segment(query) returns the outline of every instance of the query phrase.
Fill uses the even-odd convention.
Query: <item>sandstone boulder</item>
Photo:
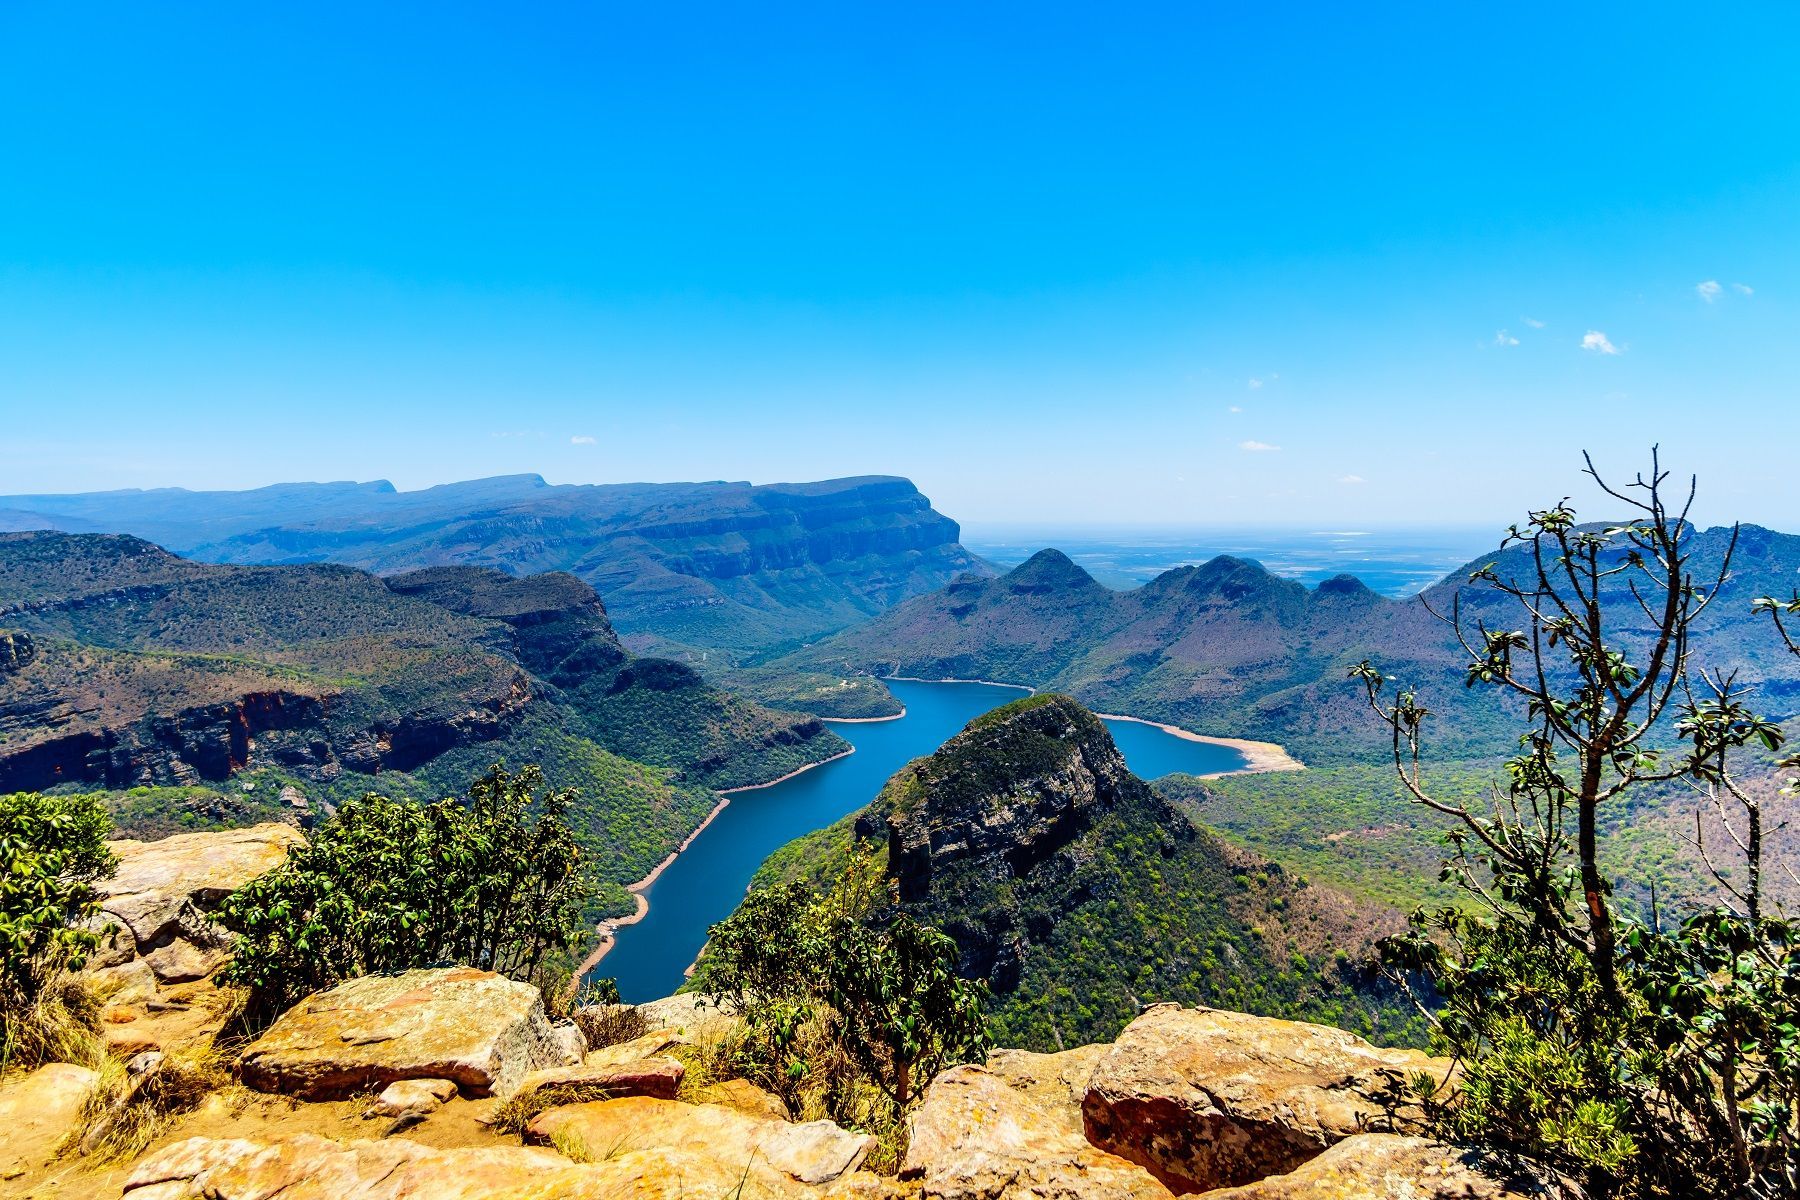
[[[311,1099],[337,1099],[360,1090],[377,1089],[402,1079],[445,1078],[472,1096],[509,1095],[530,1072],[563,1061],[537,989],[490,972],[467,968],[431,968],[355,979],[302,1001],[284,1014],[240,1056],[238,1067],[244,1082],[253,1088]]]
[[[694,1097],[697,1102],[721,1105],[753,1116],[788,1121],[792,1115],[786,1103],[777,1095],[760,1087],[748,1080],[739,1078],[721,1081],[699,1089]]]
[[[1531,1182],[1507,1183],[1503,1176],[1487,1174],[1479,1154],[1419,1138],[1385,1134],[1362,1134],[1346,1139],[1291,1172],[1240,1187],[1206,1193],[1206,1200],[1527,1200],[1552,1194]]]
[[[556,1186],[582,1170],[564,1157],[548,1151],[512,1146],[435,1150],[401,1138],[341,1143],[308,1134],[301,1134],[270,1144],[238,1139],[191,1138],[168,1146],[136,1163],[123,1185],[126,1200],[261,1200],[278,1194],[285,1200],[469,1200],[499,1196],[527,1181]]]
[[[586,1103],[544,1111],[532,1120],[524,1136],[532,1143],[582,1146],[597,1157],[653,1149],[709,1158],[727,1171],[760,1173],[765,1169],[792,1182],[815,1185],[829,1183],[857,1169],[875,1144],[873,1137],[853,1134],[825,1120],[796,1124],[751,1116],[735,1109],[709,1104],[693,1105],[657,1099],[635,1097]]]
[[[0,1181],[12,1179],[51,1162],[62,1139],[79,1128],[79,1116],[88,1096],[100,1078],[96,1072],[68,1063],[46,1064],[0,1089],[0,1176]]]
[[[1166,1200],[1172,1193],[1142,1167],[1090,1144],[1083,1131],[1081,1105],[1090,1072],[1108,1047],[1090,1046],[1058,1054],[996,1051],[986,1067],[959,1066],[942,1073],[930,1084],[910,1122],[910,1144],[901,1172],[902,1180],[917,1180],[923,1196],[948,1200]]]
[[[679,1060],[663,1055],[655,1055],[626,1063],[564,1066],[535,1071],[525,1076],[515,1094],[521,1098],[543,1093],[543,1098],[560,1104],[627,1096],[646,1096],[669,1100],[674,1099],[687,1070]]]
[[[1376,1096],[1416,1073],[1429,1070],[1442,1079],[1450,1065],[1415,1051],[1382,1049],[1337,1028],[1209,1010],[1160,1004],[1133,1021],[1095,1065],[1082,1106],[1087,1136],[1097,1146],[1140,1164],[1175,1191],[1188,1192],[1239,1185],[1291,1171],[1337,1143],[1362,1131],[1382,1110]]]
[[[434,1111],[457,1094],[457,1085],[448,1079],[403,1079],[388,1085],[377,1097],[372,1106],[363,1114],[365,1118],[425,1116]]]
[[[644,1016],[650,1029],[674,1029],[690,1040],[703,1040],[729,1031],[738,1019],[719,1008],[717,1003],[697,993],[680,993],[636,1006]]]
[[[175,835],[155,842],[124,840],[108,843],[120,862],[116,875],[96,885],[103,896],[101,922],[120,927],[110,943],[92,963],[97,967],[113,966],[142,957],[163,982],[179,982],[207,976],[228,958],[229,937],[210,918],[214,907],[228,894],[284,862],[290,849],[304,840],[298,831],[283,824],[265,824],[243,829]]]

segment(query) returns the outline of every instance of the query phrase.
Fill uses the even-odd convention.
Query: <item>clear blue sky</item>
[[[1706,515],[1800,527],[1800,8],[1791,4],[1367,5],[148,5],[9,4],[0,8],[0,492],[388,477],[403,487],[520,470],[564,482],[904,473],[965,522],[1500,522],[1572,488],[1582,446],[1624,466],[1652,439],[1709,485]]]

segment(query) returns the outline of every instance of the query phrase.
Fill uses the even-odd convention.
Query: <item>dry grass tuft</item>
[[[32,1005],[21,1013],[6,1015],[0,1033],[0,1076],[15,1069],[29,1070],[50,1062],[66,1062],[99,1070],[112,1061],[99,1034],[97,1020],[98,1002],[83,980],[71,973],[63,973],[47,982]]]
[[[492,1128],[503,1133],[520,1134],[539,1113],[553,1108],[615,1098],[615,1090],[597,1084],[565,1083],[545,1086],[513,1097],[494,1110]]]
[[[103,1162],[134,1158],[177,1119],[199,1107],[211,1094],[233,1090],[234,1085],[228,1070],[228,1057],[221,1047],[210,1043],[195,1050],[165,1054],[150,1052],[131,1060],[140,1066],[136,1072],[112,1059],[101,1069],[101,1081],[87,1099],[80,1122],[81,1136],[74,1149]]]
[[[589,1050],[595,1050],[629,1041],[648,1032],[649,1024],[643,1013],[633,1006],[616,1004],[586,1006],[575,1009],[571,1016],[585,1037]]]

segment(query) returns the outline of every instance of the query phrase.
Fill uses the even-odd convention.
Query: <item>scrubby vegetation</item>
[[[990,1042],[983,1022],[982,985],[958,977],[956,944],[945,935],[893,909],[879,865],[859,854],[824,892],[796,882],[753,891],[732,917],[714,926],[692,987],[741,1019],[742,1030],[728,1051],[732,1071],[780,1095],[796,1115],[824,1115],[892,1142],[920,1089],[939,1071],[958,1062],[983,1062]]]
[[[543,789],[542,774],[532,766],[510,774],[497,767],[469,786],[466,801],[447,799],[426,805],[371,794],[347,804],[277,869],[245,886],[222,902],[220,919],[236,936],[233,958],[222,979],[249,988],[251,1021],[272,1017],[300,998],[355,976],[448,962],[477,966],[541,984],[540,970],[573,947],[583,928],[581,917],[592,888],[588,861],[565,817],[573,798],[569,792]]]
[[[94,884],[111,874],[117,864],[104,843],[110,828],[105,813],[93,797],[51,797],[21,792],[0,798],[0,972],[0,1064],[50,1062],[71,1053],[69,1042],[92,1014],[84,993],[59,984],[100,942],[104,932],[91,923],[99,914],[100,896]]]
[[[1592,1196],[1791,1198],[1800,1187],[1800,964],[1789,919],[1768,903],[1763,877],[1779,827],[1767,819],[1768,789],[1741,773],[1745,759],[1781,751],[1785,732],[1755,712],[1732,664],[1698,661],[1692,632],[1701,614],[1720,600],[1732,557],[1698,562],[1686,507],[1657,464],[1622,489],[1588,472],[1633,518],[1617,526],[1581,526],[1567,501],[1535,513],[1507,539],[1524,552],[1472,575],[1502,601],[1443,613],[1468,654],[1467,685],[1515,694],[1526,713],[1516,752],[1483,805],[1437,791],[1422,765],[1433,716],[1419,692],[1366,663],[1354,670],[1390,737],[1397,778],[1416,803],[1451,820],[1454,855],[1445,872],[1471,903],[1415,914],[1411,931],[1385,944],[1388,962],[1426,974],[1442,998],[1436,1034],[1465,1064],[1460,1090],[1424,1096],[1437,1131],[1575,1174]],[[1648,789],[1681,782],[1704,800],[1697,846],[1724,899],[1698,911],[1630,910],[1617,903],[1622,886],[1601,851],[1605,822]],[[1780,621],[1800,603],[1768,597],[1751,606],[1774,617],[1780,645],[1800,655]]]

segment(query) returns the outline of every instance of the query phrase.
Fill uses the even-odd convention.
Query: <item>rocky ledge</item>
[[[377,1197],[387,1200],[508,1200],[715,1195],[766,1200],[1102,1200],[1159,1200],[1185,1194],[1220,1200],[1523,1200],[1550,1194],[1505,1176],[1473,1152],[1392,1131],[1387,1095],[1401,1076],[1448,1073],[1449,1064],[1412,1051],[1381,1049],[1337,1029],[1214,1010],[1153,1006],[1112,1042],[1051,1054],[997,1050],[985,1066],[956,1066],[934,1079],[909,1121],[909,1148],[896,1178],[863,1167],[876,1140],[825,1121],[791,1122],[776,1099],[743,1080],[685,1089],[683,1061],[719,1033],[718,1018],[682,999],[643,1007],[646,1017],[679,1022],[592,1052],[544,1028],[541,1007],[515,1004],[538,1037],[498,1036],[450,1055],[418,1033],[472,1027],[470,986],[513,1000],[505,980],[461,967],[362,981],[309,1000],[296,1025],[275,1028],[245,1051],[238,1065],[247,1082],[284,1092],[256,1124],[210,1103],[180,1123],[146,1153],[81,1191],[27,1192],[33,1195],[116,1195],[128,1200],[242,1200]],[[45,1120],[73,1121],[92,1073],[58,1064],[0,1090],[0,1113],[41,1113],[14,1154],[13,1176],[27,1175],[54,1142]],[[306,1070],[269,1071],[272,1056],[296,1048]],[[480,1059],[483,1079],[430,1077],[456,1076]],[[366,1092],[392,1079],[371,1105]],[[545,1068],[560,1053],[573,1062]]]
[[[875,1138],[825,1121],[796,1122],[779,1099],[744,1079],[705,1079],[734,1020],[688,995],[637,1007],[638,1037],[591,1049],[577,1024],[553,1024],[536,989],[466,966],[358,978],[302,1001],[235,1056],[236,1084],[196,1098],[129,1161],[114,1164],[83,1155],[94,1129],[90,1098],[111,1072],[57,1062],[0,1083],[0,1193],[46,1200],[116,1196],[129,1200],[428,1200],[523,1200],[714,1195],[744,1200],[1101,1200],[1203,1196],[1219,1200],[1522,1200],[1551,1193],[1507,1177],[1476,1153],[1407,1134],[1409,1112],[1394,1110],[1397,1083],[1422,1074],[1447,1080],[1452,1064],[1411,1051],[1380,1048],[1337,1028],[1166,1004],[1147,1008],[1113,1041],[1050,1054],[997,1049],[985,1064],[951,1067],[929,1084],[909,1119],[904,1157],[895,1176],[867,1169]],[[135,1088],[214,1037],[224,1016],[206,980],[167,983],[145,958],[204,927],[208,897],[285,854],[287,831],[274,828],[169,840],[157,854],[130,846],[108,911],[129,929],[130,957],[91,976],[115,992],[102,1017],[148,1036],[107,1038]]]

